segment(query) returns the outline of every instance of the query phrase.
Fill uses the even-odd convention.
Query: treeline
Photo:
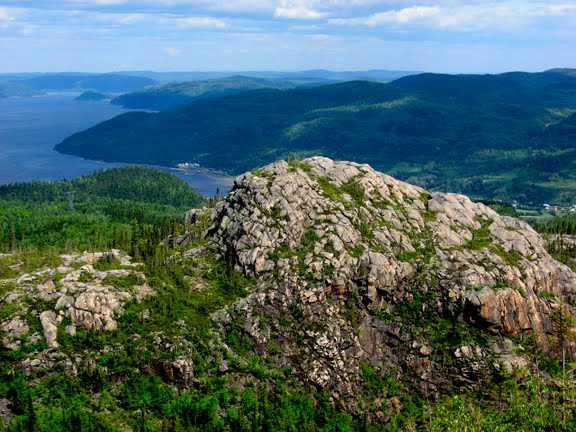
[[[130,231],[130,225],[135,221],[145,229],[151,229],[166,234],[167,226],[176,226],[170,221],[181,220],[185,211],[202,204],[206,201],[184,181],[169,173],[145,167],[128,166],[101,171],[71,181],[22,183],[0,186],[0,251],[11,252],[23,247],[52,247],[65,251],[108,248],[113,247],[126,248],[126,239]]]
[[[534,227],[538,232],[542,233],[562,235],[562,234],[569,235],[576,235],[576,215],[565,215],[567,216],[556,217],[547,219],[542,221],[540,220],[533,222]]]
[[[16,415],[6,427],[0,419],[0,431],[21,432],[108,432],[126,430],[153,432],[218,431],[252,432],[261,431],[343,432],[448,431],[476,432],[507,431],[515,432],[538,431],[574,431],[576,423],[572,406],[576,395],[573,381],[564,386],[550,386],[541,378],[529,376],[521,380],[516,376],[509,376],[481,391],[448,395],[436,401],[427,401],[406,393],[395,398],[396,408],[382,402],[379,421],[370,420],[367,415],[354,415],[343,410],[327,391],[308,389],[285,382],[278,378],[258,384],[250,380],[246,386],[230,386],[225,378],[218,377],[206,379],[194,388],[178,394],[155,375],[143,374],[133,370],[124,372],[121,380],[113,385],[101,380],[97,374],[81,374],[77,377],[61,374],[44,380],[42,386],[32,387],[19,372],[5,385],[15,401]],[[118,398],[118,406],[107,405],[114,410],[99,412],[97,406],[103,402],[91,402],[92,396],[105,390],[107,399],[113,394]],[[32,401],[39,398],[52,402],[39,410]]]
[[[4,185],[0,185],[0,200],[48,201],[62,201],[73,202],[77,200],[82,201],[91,198],[103,198],[127,200],[143,203],[191,208],[196,207],[205,200],[184,181],[170,173],[157,169],[141,166],[127,166],[101,170],[86,176],[67,181],[48,182],[44,181]]]
[[[551,218],[543,220],[538,220],[533,222],[533,227],[547,239],[546,246],[548,252],[557,260],[571,267],[573,271],[576,271],[576,237],[576,215],[566,215],[564,216]]]

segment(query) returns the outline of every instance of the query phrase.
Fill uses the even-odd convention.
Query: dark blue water
[[[73,156],[59,154],[53,150],[54,146],[70,135],[127,111],[119,107],[105,102],[87,102],[73,101],[77,94],[49,94],[41,96],[22,98],[0,98],[0,184],[38,180],[47,180],[70,179],[99,169],[121,165],[86,160]],[[218,188],[224,193],[232,187],[233,178],[209,173],[197,172],[174,172],[181,177],[205,196],[213,196]]]

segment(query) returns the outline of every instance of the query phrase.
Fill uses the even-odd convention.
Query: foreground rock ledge
[[[132,258],[113,248],[111,251],[65,255],[60,255],[61,265],[56,268],[45,267],[34,272],[22,274],[12,282],[16,285],[1,301],[13,305],[15,312],[13,316],[0,323],[0,341],[4,347],[13,350],[19,350],[23,342],[37,342],[43,337],[49,348],[58,348],[58,328],[70,335],[75,334],[77,329],[100,331],[112,331],[118,327],[117,318],[123,313],[125,303],[134,300],[140,301],[154,292],[147,282],[144,274],[138,270],[139,263],[132,262]],[[95,267],[96,262],[104,256],[114,256],[122,268],[99,271]],[[109,278],[119,278],[131,276],[139,283],[128,289],[116,287],[109,283]],[[37,315],[42,327],[42,336],[32,331],[28,321]]]
[[[528,366],[529,360],[518,345],[531,334],[544,350],[553,331],[549,312],[559,307],[574,315],[567,303],[575,298],[576,276],[569,268],[553,260],[545,250],[542,238],[525,222],[501,216],[488,207],[456,194],[432,193],[377,172],[368,166],[315,157],[289,163],[281,161],[237,178],[232,192],[208,214],[211,226],[204,234],[239,271],[256,277],[257,282],[249,296],[216,315],[223,327],[241,324],[242,331],[253,339],[257,352],[272,356],[279,366],[291,366],[303,381],[328,390],[352,409],[358,404],[354,396],[362,387],[362,373],[367,367],[407,384],[428,398],[456,386],[477,386],[497,370]],[[199,218],[198,209],[187,213],[188,224]]]

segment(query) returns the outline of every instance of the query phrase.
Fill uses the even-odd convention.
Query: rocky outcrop
[[[576,275],[549,256],[539,235],[527,223],[499,215],[490,208],[459,195],[428,192],[375,171],[368,166],[316,157],[290,163],[282,161],[237,178],[232,192],[212,210],[190,212],[186,217],[189,224],[208,217],[210,227],[204,232],[222,256],[244,274],[256,276],[256,285],[248,297],[215,316],[225,330],[240,322],[242,331],[251,338],[258,353],[271,355],[279,365],[291,365],[302,380],[322,388],[331,389],[336,398],[352,401],[362,384],[362,371],[367,367],[396,378],[426,396],[433,396],[453,385],[476,386],[496,368],[517,366],[527,363],[513,349],[518,340],[503,347],[495,343],[499,337],[516,337],[530,331],[545,349],[552,329],[549,313],[556,306],[575,298]],[[179,239],[187,242],[194,229]]]
[[[160,363],[161,375],[166,380],[186,388],[190,388],[194,379],[193,368],[193,363],[191,359],[183,357],[181,357],[174,360],[165,360]]]
[[[57,338],[57,333],[58,325],[62,320],[62,316],[57,315],[54,311],[45,311],[40,314],[39,318],[43,328],[44,336],[49,347],[54,348],[58,347]]]
[[[21,344],[20,338],[24,336],[29,333],[30,329],[25,319],[19,316],[16,316],[11,319],[6,321],[0,325],[0,330],[3,334],[2,342],[5,347],[12,350],[16,350],[20,348]]]
[[[98,260],[106,253],[87,253],[61,256],[62,264],[56,268],[44,268],[31,273],[25,273],[18,276],[15,281],[16,287],[7,294],[3,301],[13,305],[19,314],[0,324],[3,335],[3,345],[10,349],[19,349],[22,339],[32,342],[36,335],[29,335],[30,328],[24,315],[29,315],[30,319],[38,318],[42,326],[44,338],[50,348],[58,348],[58,329],[64,320],[68,322],[64,330],[67,334],[75,334],[77,327],[86,330],[109,331],[117,328],[117,316],[123,313],[123,304],[134,299],[140,301],[146,296],[154,292],[146,282],[144,275],[135,269],[138,263],[133,263],[130,257],[117,250],[113,250],[107,253],[114,255],[120,268],[101,271],[97,269]],[[129,289],[124,288],[125,283],[115,286],[115,281],[122,281],[124,277],[133,282]]]
[[[73,376],[77,375],[81,360],[80,358],[70,358],[64,353],[53,350],[42,350],[32,356],[26,358],[19,363],[19,368],[26,377],[34,374],[38,375],[49,371],[62,370]]]

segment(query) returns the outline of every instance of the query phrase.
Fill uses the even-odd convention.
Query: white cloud
[[[553,4],[548,6],[548,9],[551,15],[561,15],[568,14],[573,13],[571,14],[576,14],[576,4]]]
[[[166,47],[165,49],[164,47],[164,52],[170,56],[175,57],[179,56],[182,52],[180,49],[173,47]]]
[[[274,15],[276,18],[293,19],[299,19],[303,20],[310,19],[318,19],[323,18],[324,14],[308,8],[300,6],[288,8],[281,7],[275,8]]]
[[[11,9],[7,8],[0,8],[0,21],[10,22],[15,20],[15,17]]]
[[[374,14],[366,19],[366,25],[372,26],[392,22],[400,24],[404,24],[416,20],[437,16],[440,12],[440,8],[433,6],[415,6],[398,10]]]
[[[493,27],[516,29],[523,26],[527,28],[532,20],[552,16],[565,18],[572,14],[576,14],[576,5],[570,4],[552,4],[540,2],[522,1],[511,1],[484,3],[475,3],[460,4],[453,2],[444,2],[438,0],[436,5],[432,4],[427,6],[412,6],[400,9],[395,9],[379,12],[366,16],[347,18],[336,18],[328,21],[332,24],[354,26],[365,26],[370,27],[383,25],[404,26],[415,22],[433,27],[466,31],[485,29]]]
[[[249,13],[252,12],[269,12],[274,10],[277,1],[273,0],[204,0],[200,3],[204,4],[207,9],[216,11]]]
[[[24,36],[28,36],[34,34],[35,30],[36,29],[32,26],[23,26],[19,31],[20,34]]]
[[[117,18],[117,22],[118,22],[122,24],[132,24],[144,21],[148,19],[149,17],[148,15],[139,13],[135,13],[131,14],[122,14]]]
[[[67,2],[85,4],[90,5],[101,6],[120,5],[125,4],[129,1],[127,0],[66,0]]]
[[[423,21],[427,19],[438,17],[442,11],[438,6],[413,6],[412,7],[375,13],[366,17],[348,18],[331,19],[329,23],[336,24],[356,26],[358,25],[371,26],[375,26],[387,24],[406,24],[418,20]]]
[[[115,36],[119,39],[125,37],[153,37],[157,39],[167,39],[192,28],[226,31],[230,28],[226,19],[209,16],[188,16],[184,14],[175,14],[144,12],[126,13],[118,12],[105,12],[97,10],[88,10],[81,8],[60,9],[10,8],[0,7],[0,28],[5,34],[9,31],[17,32],[24,36],[29,35],[33,32],[40,37],[68,37],[72,35],[78,38],[109,38]]]
[[[194,28],[224,28],[228,26],[225,21],[221,19],[216,18],[207,16],[196,16],[194,17],[175,18],[174,20],[179,26],[187,28],[189,27]]]
[[[313,9],[314,1],[298,0],[281,0],[279,5],[275,10],[273,15],[277,18],[289,19],[306,20],[315,20],[323,18],[325,14]]]
[[[327,34],[323,34],[319,33],[321,34],[315,34],[309,35],[309,38],[316,41],[332,41],[338,39],[336,36]]]

